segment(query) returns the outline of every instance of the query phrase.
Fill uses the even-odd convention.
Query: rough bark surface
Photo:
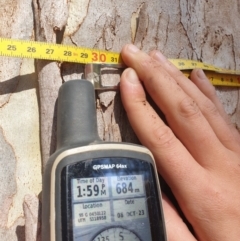
[[[27,39],[104,49],[112,51],[120,51],[124,44],[131,42],[147,52],[153,49],[160,49],[168,58],[185,58],[198,60],[225,68],[240,69],[240,2],[236,0],[192,0],[150,0],[146,1],[136,0],[131,1],[91,0],[0,0],[0,37],[20,39]],[[61,63],[15,58],[0,57],[0,208],[0,240],[23,241],[30,241],[41,240],[40,234],[41,178],[44,167],[50,155],[54,152],[56,143],[55,112],[56,101],[58,90],[62,83],[71,79],[82,78],[83,66],[79,64]],[[136,138],[129,125],[118,93],[113,91],[97,92],[96,99],[99,134],[103,140],[137,142]],[[217,92],[227,112],[238,129],[240,128],[240,113],[239,88],[217,88]],[[110,84],[120,77],[116,74],[110,74],[106,71],[102,77]]]

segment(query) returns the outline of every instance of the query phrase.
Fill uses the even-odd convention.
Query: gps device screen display
[[[162,231],[161,227],[159,198],[157,188],[154,184],[155,180],[153,168],[151,163],[141,160],[130,158],[118,158],[102,158],[83,161],[67,166],[62,173],[62,187],[65,186],[67,191],[62,193],[63,200],[62,205],[62,212],[68,222],[62,222],[64,236],[69,238],[66,240],[83,241],[137,240],[156,240],[161,240]]]
[[[73,206],[74,226],[78,227],[86,225],[92,225],[106,223],[113,223],[117,221],[121,221],[130,220],[147,217],[147,211],[145,202],[146,198],[142,175],[128,175],[126,176],[120,176],[100,177],[72,179]]]

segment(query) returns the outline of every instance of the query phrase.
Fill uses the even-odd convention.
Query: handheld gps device
[[[42,230],[42,240],[47,241],[166,241],[166,237],[159,182],[154,160],[149,150],[144,147],[132,144],[114,143],[107,143],[100,140],[97,133],[94,87],[88,80],[72,80],[63,84],[59,90],[57,118],[57,150],[50,158],[45,169],[43,183]]]

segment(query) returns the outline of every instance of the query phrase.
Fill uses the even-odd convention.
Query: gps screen
[[[132,158],[118,158],[103,158],[87,160],[67,166],[63,173],[66,177],[64,178],[65,182],[61,183],[68,189],[66,203],[61,207],[66,216],[68,220],[71,220],[71,225],[68,224],[68,237],[75,241],[92,241],[137,240],[152,240],[152,232],[159,232],[160,228],[152,221],[156,220],[157,213],[159,213],[159,197],[156,189],[153,168],[149,162]]]

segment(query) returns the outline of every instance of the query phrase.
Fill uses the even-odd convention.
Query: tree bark
[[[0,0],[0,37],[33,40],[96,48],[119,52],[124,44],[131,42],[146,52],[155,49],[161,50],[168,58],[184,58],[197,60],[225,68],[240,69],[240,4],[238,0],[196,0],[192,1],[184,0],[156,0],[146,1],[134,0],[130,1],[64,0]],[[40,220],[41,182],[42,172],[49,157],[55,150],[56,142],[56,130],[55,109],[58,90],[62,83],[71,79],[81,78],[84,66],[80,64],[65,63],[15,58],[0,57],[0,206],[0,240],[23,241],[40,240]],[[119,93],[115,91],[97,91],[96,100],[99,136],[105,141],[119,141],[139,143],[130,126],[121,104]],[[232,121],[240,129],[240,112],[239,89],[235,88],[217,87],[217,93]],[[106,71],[102,76],[107,83],[112,83],[119,79],[118,75]]]

